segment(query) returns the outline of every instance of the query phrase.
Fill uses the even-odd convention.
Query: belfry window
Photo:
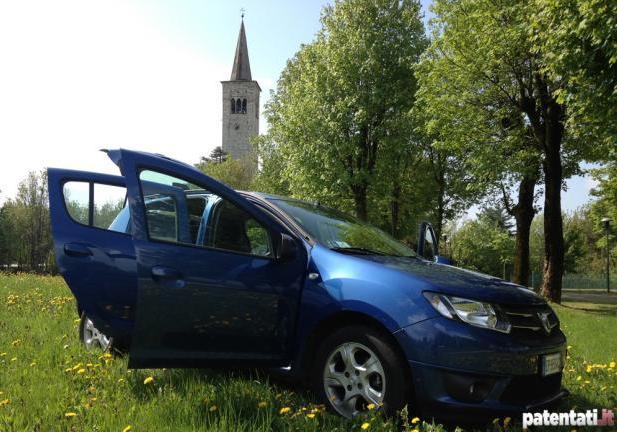
[[[242,102],[241,99],[236,99],[236,113],[241,113],[241,106]]]
[[[242,113],[245,114],[246,114],[247,110],[247,99],[243,99],[242,102]]]
[[[231,100],[231,112],[232,114],[236,113],[236,105],[235,100],[233,97]]]

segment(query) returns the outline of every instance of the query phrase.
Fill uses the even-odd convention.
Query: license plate
[[[544,355],[541,357],[542,363],[542,371],[541,369],[542,376],[546,376],[554,374],[561,372],[562,368],[562,358],[561,353],[555,353],[553,354]]]

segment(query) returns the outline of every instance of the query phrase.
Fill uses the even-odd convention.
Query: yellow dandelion
[[[414,428],[414,429],[409,432],[418,432],[420,431],[416,428]]]
[[[363,430],[367,430],[370,426],[371,425],[367,422],[365,422],[361,425],[361,429]]]
[[[68,418],[72,418],[77,416],[77,413],[73,412],[67,412],[66,414],[65,412],[65,417]]]
[[[10,358],[12,359],[9,361],[14,362],[17,360],[17,357],[12,357],[14,358]]]
[[[367,405],[367,409],[370,410],[376,409],[375,408],[375,404],[371,403]]]
[[[289,407],[284,407],[280,409],[279,414],[282,414],[280,415],[286,414],[291,412],[291,408]]]
[[[148,376],[150,377],[145,378],[143,382],[144,385],[148,385],[153,383],[154,382],[154,378],[152,376]]]
[[[582,376],[578,376],[576,379],[576,381],[581,381],[582,380]]]
[[[609,364],[610,369],[611,368],[615,368],[617,365],[615,361],[611,361]]]
[[[567,350],[569,350],[573,348],[571,347],[573,346],[569,345],[567,346]]]
[[[118,381],[118,383],[122,383],[126,380],[123,378],[119,378]]]
[[[77,373],[78,374],[83,374],[87,371],[83,368],[82,368],[78,370]]]
[[[307,413],[307,418],[312,419],[316,418],[315,417],[315,414],[313,413],[309,413],[308,415]]]
[[[511,421],[511,418],[510,417],[506,417],[504,420],[504,428],[507,428]]]
[[[0,406],[2,406],[10,404],[10,400],[9,399],[5,399],[1,401],[0,402]]]
[[[586,371],[588,373],[592,372],[593,371],[593,367],[591,366],[587,366]]]
[[[123,432],[128,432],[132,431],[132,427],[131,425],[127,425],[122,431]]]
[[[212,405],[209,409],[210,412],[213,412],[217,410],[218,409],[216,405]]]
[[[261,402],[259,402],[257,406],[259,407],[257,408],[265,408],[267,406],[267,402],[263,401]]]

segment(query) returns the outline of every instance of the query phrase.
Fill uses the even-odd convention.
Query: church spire
[[[235,53],[233,66],[230,81],[252,81],[251,71],[250,67],[247,44],[244,24],[243,20],[244,14],[242,14],[242,20],[239,34]]]

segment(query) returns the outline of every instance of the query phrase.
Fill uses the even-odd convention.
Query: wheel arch
[[[380,334],[394,350],[406,366],[405,372],[411,384],[411,370],[403,350],[400,344],[386,326],[373,317],[364,313],[350,310],[343,310],[332,314],[318,322],[312,331],[299,358],[302,379],[307,380],[310,375],[310,369],[317,351],[318,342],[334,330],[349,326],[366,326],[372,328]]]

